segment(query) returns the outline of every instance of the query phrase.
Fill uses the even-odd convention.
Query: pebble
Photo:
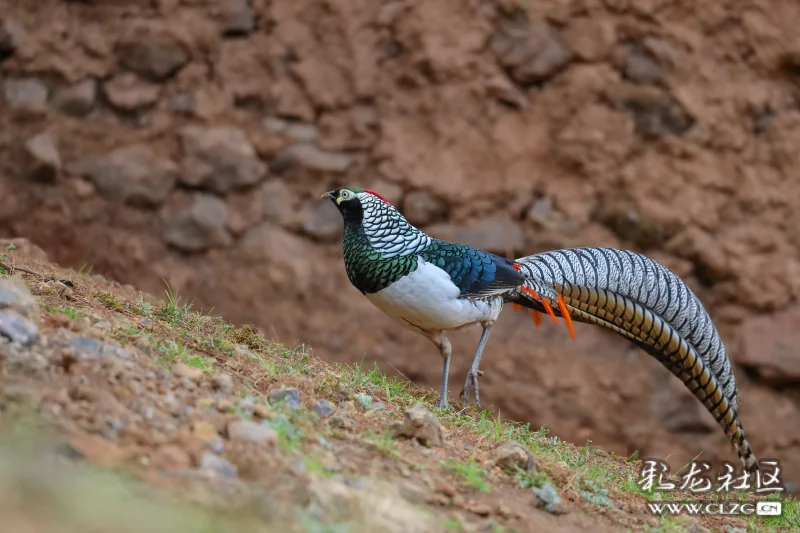
[[[33,344],[36,340],[38,336],[38,326],[15,311],[9,310],[0,310],[0,334],[15,342],[25,346]]]
[[[204,451],[200,457],[199,466],[202,469],[214,472],[224,478],[232,479],[236,478],[238,474],[238,470],[236,466],[225,458],[215,454],[210,451]]]
[[[94,107],[97,96],[97,82],[93,79],[86,79],[75,84],[57,89],[52,100],[52,105],[57,109],[66,114],[78,117],[82,117],[90,113]]]
[[[146,82],[139,79],[134,73],[122,73],[105,84],[104,91],[108,101],[113,107],[121,111],[128,112],[140,111],[153,105],[158,101],[162,88],[158,85]]]
[[[286,149],[278,158],[285,159],[310,169],[323,172],[343,173],[348,170],[352,162],[352,158],[349,154],[325,151],[313,145],[301,143],[302,144],[296,144]]]
[[[245,420],[237,420],[228,424],[227,429],[228,437],[231,442],[248,442],[266,446],[276,444],[278,439],[277,434],[272,428],[265,425]]]
[[[283,401],[285,406],[291,410],[295,410],[300,408],[301,395],[299,390],[295,388],[286,388],[282,387],[277,390],[269,392],[269,398],[271,403],[277,403]]]
[[[156,81],[162,81],[172,76],[190,61],[190,55],[182,44],[166,32],[153,31],[149,29],[133,33],[119,43],[115,50],[121,63],[130,70],[146,78]]]
[[[41,182],[53,182],[58,176],[62,165],[60,155],[53,136],[48,133],[42,133],[32,137],[25,142],[22,164],[25,177],[30,180]]]
[[[68,342],[68,346],[74,351],[74,355],[81,359],[91,359],[107,357],[115,357],[123,359],[129,359],[133,357],[133,353],[121,347],[109,344],[105,344],[95,338],[89,337],[73,337]]]
[[[286,136],[297,142],[314,143],[319,136],[318,128],[312,124],[307,124],[300,122],[287,120],[274,117],[267,117],[262,123],[265,129],[271,133],[281,134]]]
[[[229,0],[221,4],[223,7],[224,27],[223,34],[226,36],[240,36],[250,34],[255,28],[255,19],[253,10],[250,4],[250,0]]]
[[[0,279],[0,309],[8,309],[16,311],[24,317],[30,320],[37,320],[39,316],[39,311],[37,302],[24,282],[17,278]]]
[[[341,216],[335,206],[330,202],[320,202],[314,207],[310,217],[305,220],[302,227],[304,232],[311,237],[323,241],[331,241],[338,238],[342,234],[343,226]]]
[[[490,49],[494,52],[502,66],[506,68],[517,82],[527,84],[544,81],[557,73],[571,61],[572,53],[559,32],[548,22],[540,21],[530,22],[526,16],[518,20],[509,20],[500,24],[498,30],[491,40]]]
[[[313,409],[316,414],[323,418],[329,417],[333,414],[335,409],[333,405],[325,399],[321,399],[313,404]]]
[[[214,389],[224,393],[229,394],[233,391],[233,379],[230,375],[226,374],[221,374],[213,377],[211,384]]]
[[[153,207],[160,205],[168,197],[178,178],[179,168],[172,160],[159,156],[149,145],[135,144],[117,149],[105,155],[88,157],[66,165],[67,172],[76,176],[84,176],[90,178],[101,194],[110,200],[130,204],[128,205]]]
[[[194,197],[193,204],[186,210],[179,213],[167,221],[164,232],[164,238],[167,243],[181,250],[188,252],[199,252],[215,247],[223,247],[232,244],[233,240],[227,229],[229,215],[226,203],[215,195],[198,193]]]
[[[443,431],[439,420],[437,416],[420,403],[416,403],[406,410],[404,414],[405,417],[402,423],[398,424],[395,428],[395,435],[410,438],[416,438],[419,443],[426,447],[439,446],[443,446]]]
[[[48,97],[48,90],[44,83],[37,79],[33,78],[21,78],[17,79],[5,79],[4,86],[5,99],[10,109],[26,111],[34,113],[43,113],[46,109],[46,104]]]
[[[208,189],[214,192],[224,194],[233,189],[257,184],[266,176],[267,167],[258,157],[256,150],[243,130],[232,126],[221,126],[205,127],[191,125],[183,128],[180,133],[181,142],[184,155],[181,181],[191,187]]]
[[[536,465],[532,452],[522,445],[516,442],[508,442],[497,447],[494,452],[495,459],[495,463],[505,471],[511,473],[515,473],[517,468],[527,472],[535,471]]]
[[[352,418],[341,414],[336,414],[331,418],[329,423],[330,427],[335,428],[347,430],[353,429],[356,425],[356,421]]]

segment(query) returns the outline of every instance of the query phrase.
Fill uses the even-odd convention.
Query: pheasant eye
[[[345,189],[346,190],[342,190],[340,194],[341,198],[345,200],[349,199],[351,195],[351,193],[350,191]]]

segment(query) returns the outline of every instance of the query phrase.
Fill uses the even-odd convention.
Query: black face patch
[[[363,220],[363,208],[357,195],[353,195],[352,198],[335,202],[339,210],[343,217],[345,224],[353,226],[360,226]],[[337,189],[336,193],[337,201],[341,196],[341,189]]]

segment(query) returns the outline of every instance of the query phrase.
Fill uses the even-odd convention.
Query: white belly
[[[455,329],[479,322],[495,320],[502,308],[502,303],[499,298],[487,301],[475,301],[459,298],[461,292],[445,271],[419,258],[418,268],[413,272],[380,291],[366,296],[376,307],[402,325],[410,329],[430,332]]]

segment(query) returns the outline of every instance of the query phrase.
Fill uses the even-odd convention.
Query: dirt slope
[[[663,262],[687,280],[710,309],[738,366],[743,418],[759,456],[781,458],[788,482],[800,481],[800,426],[774,422],[799,419],[800,354],[794,337],[800,311],[795,299],[800,285],[798,107],[800,6],[793,0],[699,3],[680,0],[550,0],[535,2],[306,0],[233,2],[158,0],[0,1],[0,233],[31,238],[60,263],[78,268],[85,263],[106,276],[158,294],[164,278],[188,297],[238,323],[254,323],[274,340],[309,342],[324,360],[379,362],[382,369],[432,388],[439,382],[439,360],[429,342],[397,329],[349,287],[341,264],[338,215],[317,200],[319,193],[344,183],[375,187],[430,233],[516,256],[562,246],[607,245],[637,249]],[[484,400],[512,418],[546,426],[566,440],[604,445],[615,452],[668,457],[675,468],[699,453],[714,462],[731,459],[728,443],[693,399],[655,363],[616,338],[578,325],[576,342],[550,324],[536,331],[525,317],[508,314],[496,328],[485,358]],[[473,331],[455,339],[454,377],[463,376],[478,337]]]
[[[325,365],[302,348],[270,343],[250,327],[237,328],[192,308],[172,292],[163,301],[94,276],[81,275],[48,263],[43,251],[19,239],[11,261],[19,269],[0,276],[0,443],[0,507],[6,532],[70,533],[79,531],[308,532],[360,531],[415,532],[465,531],[502,533],[545,531],[650,532],[763,531],[770,533],[800,530],[800,504],[787,498],[783,517],[656,519],[644,510],[646,500],[655,496],[637,489],[640,461],[627,462],[596,447],[577,447],[519,425],[493,420],[490,413],[435,414],[427,408],[436,396],[367,368]],[[663,494],[665,500],[682,496]]]

